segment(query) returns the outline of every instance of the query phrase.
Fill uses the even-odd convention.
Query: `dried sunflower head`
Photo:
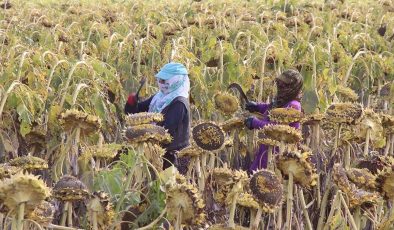
[[[393,200],[394,198],[394,171],[391,165],[390,167],[387,167],[378,174],[376,181],[376,185],[378,189],[385,198],[388,199]]]
[[[48,168],[48,164],[46,160],[36,157],[27,155],[29,156],[24,156],[15,158],[9,161],[9,165],[24,169],[25,170],[41,170],[46,169]]]
[[[218,167],[213,169],[211,174],[213,180],[218,186],[219,187],[227,185],[232,184],[234,183],[232,179],[233,177],[233,170],[232,170],[225,165],[224,167]]]
[[[359,160],[357,164],[357,168],[364,168],[369,170],[373,175],[377,175],[378,174],[384,169],[394,164],[394,158],[390,156],[372,155],[370,155],[363,159]]]
[[[51,195],[50,188],[47,187],[44,181],[40,179],[36,176],[31,174],[24,174],[20,172],[8,178],[0,181],[0,200],[2,200],[4,205],[10,210],[15,210],[20,203],[25,203],[26,214],[33,211],[35,207],[41,203],[44,200]]]
[[[250,180],[250,187],[252,195],[263,209],[263,211],[271,213],[275,211],[279,206],[282,201],[283,195],[283,188],[282,183],[278,177],[273,172],[266,170],[262,170],[253,174]]]
[[[55,207],[50,203],[46,201],[42,201],[37,207],[35,207],[34,211],[30,213],[28,213],[27,218],[31,220],[35,221],[39,224],[45,226],[47,226],[53,222],[55,211]]]
[[[97,191],[92,194],[87,206],[89,218],[88,219],[91,226],[93,222],[93,213],[97,213],[96,214],[98,229],[103,230],[108,229],[106,228],[112,224],[113,224],[115,216],[114,208],[111,202],[110,203],[110,199],[109,195],[102,191]]]
[[[175,220],[178,214],[180,208],[182,212],[182,224],[189,226],[193,226],[203,224],[205,221],[206,216],[204,211],[205,205],[204,201],[199,193],[197,188],[190,184],[186,183],[173,185],[167,192],[167,197],[166,201],[167,205],[167,212],[169,220]]]
[[[380,114],[382,122],[382,125],[387,136],[389,134],[394,134],[394,117],[393,115],[385,114]]]
[[[234,117],[221,123],[220,125],[224,131],[228,132],[229,131],[236,129],[241,129],[245,127],[244,124],[244,119],[241,117]]]
[[[278,168],[283,174],[287,176],[291,173],[293,174],[295,183],[299,184],[304,187],[308,188],[316,185],[318,176],[316,172],[316,169],[311,161],[311,152],[303,152],[305,153],[297,152],[289,152],[289,151],[277,156],[277,164]]]
[[[137,144],[145,142],[157,142],[165,144],[171,143],[172,139],[169,133],[163,127],[151,124],[143,124],[145,125],[140,125],[128,127],[125,131],[124,129],[123,135],[128,142],[132,144]]]
[[[83,149],[83,153],[80,158],[89,159],[93,157],[101,159],[113,159],[117,154],[120,149],[121,151],[122,145],[118,144],[114,144],[112,143],[110,144],[96,145],[92,146],[88,146]]]
[[[68,175],[64,175],[55,185],[53,191],[53,197],[59,200],[66,201],[73,201],[84,200],[88,197],[89,193],[85,184],[76,178],[72,176]]]
[[[11,164],[5,163],[4,164],[0,164],[0,180],[5,178],[9,178],[12,175],[16,174],[24,169],[14,166],[9,165]]]
[[[191,145],[177,152],[177,156],[180,157],[196,157],[200,156],[203,152],[203,150],[194,145]]]
[[[334,182],[340,190],[347,194],[350,194],[354,189],[355,191],[355,185],[351,183],[348,179],[345,169],[339,164],[335,164],[333,168],[332,174],[332,178]]]
[[[341,123],[352,124],[356,123],[362,118],[363,114],[363,109],[361,104],[355,103],[346,102],[344,103],[335,103],[329,106],[326,112],[326,118],[329,122],[336,123]]]
[[[294,144],[302,140],[302,135],[300,131],[290,126],[286,125],[267,125],[262,128],[260,132],[267,138],[269,138],[275,141],[282,142],[286,144]]]
[[[355,91],[348,87],[342,86],[343,85],[338,85],[336,92],[338,94],[346,101],[356,101],[358,98],[357,92],[356,94]]]
[[[163,160],[162,156],[166,153],[165,149],[160,146],[160,145],[152,143],[148,144],[149,143],[144,143],[144,154],[146,158],[156,169],[156,170],[160,171],[162,170]]]
[[[225,140],[225,135],[223,130],[219,126],[212,122],[204,122],[195,126],[192,131],[192,137],[196,145],[202,149],[205,150],[211,151],[220,149],[223,147]]]
[[[302,120],[303,116],[302,112],[296,109],[292,108],[276,108],[269,111],[269,117],[271,121],[283,124],[287,124],[295,122],[298,122]]]
[[[84,112],[76,110],[77,109],[70,109],[72,110],[67,110],[64,112],[60,114],[59,119],[60,123],[64,129],[64,130],[69,131],[71,131],[77,128],[80,128],[82,133],[85,135],[98,131],[101,127],[101,122],[100,118],[96,116],[90,115]]]
[[[259,205],[258,203],[252,195],[248,193],[240,193],[238,196],[237,200],[237,204],[240,206],[253,209],[258,209]]]
[[[34,152],[39,152],[43,149],[45,148],[46,142],[46,136],[44,132],[36,131],[37,130],[33,131],[32,131],[27,134],[26,134],[25,138],[26,142],[27,143],[29,148],[34,148]]]
[[[375,113],[372,109],[365,109],[363,118],[361,120],[359,124],[358,123],[356,127],[354,127],[355,130],[354,135],[357,139],[362,140],[364,140],[366,136],[367,132],[367,130],[370,130],[370,138],[371,146],[375,148],[380,148],[384,147],[385,143],[385,140],[383,134],[383,128],[381,120],[379,115]]]
[[[376,176],[369,172],[369,170],[364,168],[365,169],[352,168],[350,170],[349,168],[346,172],[347,175],[349,180],[355,184],[356,186],[360,188],[374,190],[376,187]]]
[[[229,93],[225,92],[218,92],[218,93],[214,95],[214,100],[216,108],[225,114],[231,114],[235,113],[238,109],[239,107],[239,103],[237,97]]]
[[[133,126],[146,124],[155,123],[163,121],[164,118],[162,114],[160,113],[144,112],[140,112],[142,113],[131,114],[126,116],[125,118],[125,122],[127,126]]]
[[[347,194],[349,199],[349,207],[352,208],[357,207],[363,205],[370,205],[377,204],[379,199],[381,199],[377,193],[373,193],[365,191],[362,189],[355,189],[349,194]]]
[[[301,121],[303,124],[304,125],[309,125],[318,124],[324,120],[325,118],[325,114],[319,113],[311,113],[313,114],[309,114],[302,119]]]
[[[269,138],[262,138],[258,140],[257,139],[257,144],[259,145],[263,145],[262,144],[264,145],[271,146],[279,146],[280,144],[280,142],[275,140],[273,140]]]

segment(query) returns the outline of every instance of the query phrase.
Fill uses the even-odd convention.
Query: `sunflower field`
[[[394,64],[394,0],[181,0],[177,1],[75,0],[0,0],[0,230],[87,229],[97,230],[158,229],[286,229],[330,230],[335,229],[394,229]],[[157,91],[155,75],[167,62],[181,62],[188,68],[191,85],[190,99],[191,113],[191,145],[178,152],[178,156],[188,157],[190,161],[187,173],[181,176],[174,167],[162,170],[163,145],[172,139],[165,129],[153,123],[163,120],[162,114],[146,113],[125,115],[124,108],[129,93],[137,89],[142,78],[147,80],[139,95],[144,99]],[[240,90],[227,89],[233,82],[251,101],[270,102],[275,94],[275,77],[285,69],[297,69],[304,78],[302,112],[286,109],[273,109],[268,116],[277,123],[258,130],[248,130],[244,124],[245,118],[251,115],[245,108]],[[268,146],[269,168],[248,174],[247,170],[260,144]],[[302,129],[294,129],[287,124],[300,121]]]

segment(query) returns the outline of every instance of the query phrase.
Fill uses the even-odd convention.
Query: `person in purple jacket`
[[[246,110],[253,112],[258,112],[263,114],[263,118],[259,119],[253,116],[249,117],[245,120],[245,124],[247,128],[252,129],[259,129],[269,124],[274,124],[269,119],[268,115],[270,110],[276,108],[293,108],[301,111],[301,106],[300,102],[302,95],[303,81],[303,77],[298,71],[290,69],[285,71],[278,76],[275,80],[276,85],[277,89],[277,93],[274,98],[272,103],[262,103],[250,102],[246,104]],[[256,155],[254,160],[249,168],[250,172],[263,168],[267,168],[268,160],[268,147],[265,145],[260,145],[259,150]],[[298,121],[289,125],[293,127],[298,129],[301,127]]]

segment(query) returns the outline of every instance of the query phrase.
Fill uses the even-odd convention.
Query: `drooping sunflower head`
[[[333,168],[332,174],[332,178],[334,182],[340,190],[347,194],[351,194],[351,192],[355,189],[355,185],[350,182],[347,176],[345,169],[339,164],[335,164]]]
[[[316,172],[316,168],[311,161],[311,152],[304,152],[304,153],[293,151],[295,152],[286,151],[282,155],[278,155],[277,164],[278,168],[283,174],[287,176],[291,173],[294,177],[294,182],[308,188],[316,185],[318,176]]]
[[[36,176],[31,174],[25,174],[21,172],[13,175],[9,178],[0,181],[0,200],[2,200],[4,205],[10,210],[15,210],[20,203],[25,203],[26,213],[33,211],[35,207],[41,203],[44,200],[51,195],[51,191],[46,185],[44,181],[40,179]]]
[[[82,133],[86,135],[96,131],[100,130],[101,126],[101,120],[100,118],[75,109],[69,109],[71,110],[66,110],[66,112],[61,113],[59,117],[60,124],[61,124],[64,130],[69,131],[73,130],[77,128],[80,128]]]
[[[349,180],[354,183],[357,187],[365,189],[374,190],[376,187],[376,176],[369,172],[369,170],[364,168],[362,169],[356,168],[352,168],[347,170],[346,171],[347,175]]]
[[[294,144],[302,140],[302,135],[300,131],[290,126],[286,125],[268,125],[264,127],[260,131],[266,138],[270,138],[272,140],[285,143],[286,144]]]
[[[54,187],[53,194],[54,198],[55,198],[62,201],[73,201],[84,200],[88,197],[89,193],[85,184],[76,178],[72,176],[68,175],[65,175],[56,183]]]
[[[347,194],[347,195],[349,199],[349,207],[352,208],[358,207],[363,205],[367,205],[367,206],[375,204],[379,203],[378,202],[381,198],[377,193],[371,192],[366,191],[362,189],[355,189],[349,194]]]
[[[96,213],[96,219],[98,227],[98,229],[102,230],[107,229],[107,227],[114,223],[115,213],[113,205],[110,200],[110,198],[108,194],[102,191],[95,191],[91,196],[87,205],[88,213],[89,216],[88,220],[91,226],[92,226],[94,215],[92,214]]]
[[[29,132],[25,137],[26,143],[27,143],[29,148],[34,148],[35,150],[35,152],[39,152],[43,149],[45,148],[46,142],[46,137],[45,132],[41,132],[37,130],[36,130]]]
[[[321,113],[311,113],[313,114],[309,114],[304,117],[301,122],[304,124],[302,125],[309,125],[318,124],[322,122],[325,118],[325,114]]]
[[[376,185],[381,194],[387,199],[392,200],[394,199],[394,171],[391,165],[388,167],[384,168],[379,174],[377,177],[376,181]]]
[[[170,143],[172,140],[171,135],[163,127],[151,124],[145,124],[143,125],[131,126],[127,128],[124,130],[123,135],[126,140],[131,144],[137,144],[145,142],[157,142],[161,143],[166,144]]]
[[[370,132],[370,136],[369,136],[371,144],[374,148],[381,148],[384,146],[385,142],[383,134],[383,129],[382,122],[380,116],[371,109],[366,109],[365,108],[363,117],[360,122],[355,128],[355,133],[354,133],[357,138],[363,140],[367,137],[366,136],[368,130]]]
[[[155,123],[163,121],[164,118],[162,114],[160,113],[144,112],[140,112],[142,113],[138,113],[127,115],[125,118],[125,122],[127,126],[133,126],[146,124]]]
[[[363,114],[363,108],[361,104],[355,103],[346,102],[344,103],[335,103],[329,106],[327,110],[326,111],[326,116],[327,120],[333,123],[341,123],[352,124],[356,123],[362,118]]]
[[[280,142],[269,138],[260,138],[262,139],[258,139],[257,142],[258,145],[262,145],[261,144],[269,146],[279,146],[280,144]]]
[[[282,183],[278,177],[273,172],[266,170],[262,170],[253,174],[250,180],[250,186],[251,192],[253,196],[258,202],[265,212],[273,213],[279,206],[282,201],[283,195],[283,188]]]
[[[259,207],[259,204],[256,200],[251,194],[247,193],[240,193],[238,196],[237,200],[237,204],[240,206],[252,209],[256,209],[256,211]]]
[[[172,221],[176,219],[180,210],[182,213],[182,224],[189,226],[196,226],[200,225],[204,223],[206,218],[204,209],[205,207],[205,203],[200,194],[197,188],[192,185],[187,183],[181,184],[174,184],[167,192],[167,200],[166,198],[168,219]]]
[[[215,107],[219,110],[225,114],[231,114],[235,113],[238,109],[239,107],[239,103],[237,97],[229,93],[225,92],[219,92],[214,95],[214,97]]]
[[[218,167],[213,169],[211,173],[213,181],[218,185],[218,187],[229,185],[234,183],[232,177],[233,179],[233,170],[225,166],[223,167]]]
[[[221,149],[223,147],[225,140],[225,135],[223,130],[219,126],[212,122],[202,122],[194,127],[192,131],[192,137],[196,145],[201,148],[201,149],[210,151],[217,150]]]
[[[367,156],[366,158],[359,160],[357,164],[357,168],[364,168],[369,170],[373,175],[377,175],[378,174],[384,169],[394,164],[394,158],[390,156],[372,155],[371,156]]]
[[[55,208],[51,203],[46,201],[42,201],[31,213],[28,213],[27,218],[31,220],[35,221],[41,225],[46,226],[48,226],[53,221],[55,212]]]
[[[379,93],[379,97],[380,96],[385,100],[389,100],[393,98],[394,96],[394,90],[393,83],[391,82],[387,83],[381,88],[381,89]]]
[[[220,126],[221,126],[223,130],[227,132],[236,129],[240,129],[244,127],[244,118],[240,117],[234,117],[230,119],[223,122],[222,122]]]
[[[122,145],[118,144],[111,143],[111,144],[96,145],[92,146],[88,146],[83,149],[83,153],[80,158],[88,159],[93,158],[91,157],[102,159],[109,160],[114,158],[117,154],[120,149],[121,151]]]
[[[383,114],[380,114],[384,131],[387,134],[385,135],[394,134],[394,117],[393,115],[385,114],[381,113]]]
[[[292,108],[276,108],[269,111],[269,117],[271,121],[283,124],[287,124],[295,122],[298,122],[302,120],[303,116],[302,112],[296,109]]]
[[[9,178],[12,175],[16,174],[24,169],[14,166],[12,166],[8,163],[3,163],[5,164],[0,164],[0,180],[5,178]]]
[[[203,154],[203,150],[194,145],[191,145],[187,147],[182,149],[183,150],[178,151],[177,156],[180,157],[197,157]]]
[[[353,90],[351,88],[340,85],[338,85],[336,92],[338,94],[345,100],[343,101],[355,101],[359,98],[358,97],[357,93]]]
[[[46,169],[48,168],[48,164],[46,160],[36,157],[28,155],[29,156],[24,156],[15,158],[9,161],[9,165],[24,169],[25,170],[41,170]]]

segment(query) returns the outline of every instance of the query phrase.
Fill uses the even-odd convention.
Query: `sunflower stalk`
[[[66,224],[68,209],[70,202],[68,201],[66,201],[63,207],[62,214],[61,218],[60,223],[61,226],[65,226]]]
[[[17,217],[17,221],[16,224],[17,230],[23,230],[23,222],[25,211],[25,202],[23,202],[19,204],[17,209],[18,209]]]
[[[173,229],[178,230],[182,230],[182,210],[181,206],[178,210],[177,214],[175,228]]]
[[[72,213],[73,215],[73,209],[72,202],[69,202],[68,208],[67,211],[67,216],[68,214],[67,220],[68,226],[71,227],[73,226],[73,218]]]
[[[299,188],[298,193],[299,199],[301,204],[304,217],[306,224],[307,229],[309,230],[313,230],[313,229],[309,216],[304,197],[302,188],[301,187],[297,187]]]
[[[371,128],[368,128],[366,133],[366,137],[364,149],[364,155],[365,157],[368,156],[369,149],[369,145],[371,132]]]
[[[349,169],[350,167],[351,150],[351,145],[352,144],[348,143],[346,145],[346,150],[344,158],[345,158],[344,161],[344,167],[345,169]]]
[[[353,217],[357,228],[355,229],[360,229],[361,223],[361,208],[359,205],[355,210]]]
[[[262,211],[263,211],[261,207],[259,205],[259,207],[256,214],[254,221],[251,228],[253,230],[257,230],[259,226],[261,219],[262,215]]]
[[[330,192],[331,185],[330,176],[330,174],[327,178],[325,185],[324,195],[323,195],[320,207],[319,219],[318,222],[317,229],[322,229],[323,227],[325,217],[326,209],[328,201],[328,197]]]
[[[348,216],[348,219],[352,228],[356,230],[358,230],[357,226],[349,209],[347,204],[346,203],[346,202],[341,193],[339,193],[340,200]]]
[[[93,225],[93,230],[98,230],[97,217],[97,212],[95,211],[94,210],[92,218],[93,220],[92,219]]]
[[[293,196],[293,185],[294,187],[293,178],[293,173],[291,172],[289,172],[288,179],[287,200],[287,207],[286,220],[286,224],[287,230],[291,230],[292,224],[292,214]]]
[[[236,206],[239,193],[239,192],[242,188],[242,182],[240,181],[236,183],[232,189],[233,194],[234,192],[231,202],[229,217],[228,226],[230,228],[234,228],[235,226],[234,218],[235,216]]]

